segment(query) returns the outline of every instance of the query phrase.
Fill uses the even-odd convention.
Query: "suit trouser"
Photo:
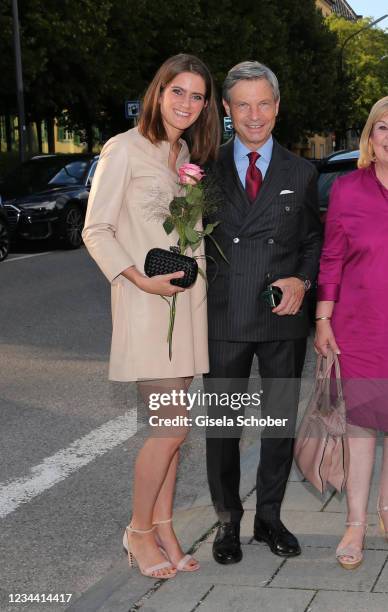
[[[287,418],[287,431],[266,427],[261,436],[260,458],[257,474],[257,497],[256,516],[269,519],[278,517],[292,463],[295,425],[296,421],[301,377],[306,351],[306,338],[273,342],[229,342],[214,340],[209,340],[210,372],[204,378],[206,392],[244,392],[247,387],[254,355],[258,357],[262,395],[261,417]],[[212,500],[220,520],[237,522],[241,520],[243,509],[239,493],[240,477],[240,460],[239,441],[242,429],[233,429],[235,437],[231,437],[225,429],[225,434],[213,438],[211,431],[207,430],[207,473]],[[209,416],[221,416],[214,407],[209,407],[208,412]]]

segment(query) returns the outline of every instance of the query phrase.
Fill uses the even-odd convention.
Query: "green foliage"
[[[372,18],[361,19],[356,22],[351,22],[336,16],[330,16],[327,21],[329,28],[338,36],[340,49],[344,44],[343,51],[341,92],[337,101],[337,113],[340,121],[345,121],[346,127],[360,131],[365,123],[372,105],[379,99],[387,94],[388,84],[388,31],[377,27],[364,30],[345,43],[346,39],[372,21]]]
[[[185,236],[189,244],[196,244],[199,240],[200,238],[200,234],[189,225],[185,225]]]
[[[280,112],[275,130],[277,138],[285,144],[297,141],[310,133],[331,129],[335,106],[336,84],[336,35],[329,31],[320,12],[316,9],[314,0],[260,0],[260,2],[249,0],[219,2],[215,0],[204,0],[201,4],[204,16],[204,39],[209,42],[204,44],[202,57],[208,62],[220,86],[228,69],[242,60],[255,59],[268,65],[275,73],[279,80],[281,96]]]
[[[62,124],[73,130],[90,129],[91,123],[102,128],[106,135],[127,129],[130,125],[124,117],[124,100],[140,98],[156,70],[167,57],[180,52],[194,53],[206,62],[214,75],[219,91],[228,69],[244,59],[256,59],[269,65],[279,77],[281,92],[281,107],[275,135],[285,144],[298,140],[308,133],[331,128],[335,111],[336,85],[336,32],[330,31],[312,0],[222,0],[192,0],[189,12],[176,0],[157,3],[152,0],[32,0],[19,1],[27,114],[30,120],[51,116],[61,116]],[[13,69],[11,0],[4,0],[0,5],[0,89],[1,93],[0,112],[15,111],[16,102]]]
[[[221,222],[216,222],[214,223],[208,223],[204,229],[204,234],[207,235],[211,234],[216,226]]]
[[[167,235],[171,234],[174,228],[174,222],[171,216],[170,216],[166,218],[163,224],[163,227]]]

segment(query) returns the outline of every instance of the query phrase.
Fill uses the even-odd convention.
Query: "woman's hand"
[[[184,277],[184,271],[178,271],[170,274],[158,275],[151,277],[144,276],[140,274],[135,278],[134,282],[138,288],[148,293],[168,297],[170,297],[179,292],[185,292],[184,288],[171,284],[171,280]]]
[[[327,353],[329,348],[336,354],[340,354],[340,351],[335,339],[331,324],[329,320],[317,320],[316,323],[316,331],[314,343],[314,347],[317,354],[320,354],[327,358]]]
[[[185,291],[185,289],[175,285],[171,284],[171,280],[185,277],[184,276],[184,271],[180,271],[168,274],[158,275],[152,277],[148,277],[138,271],[135,266],[132,266],[121,272],[124,277],[132,282],[138,288],[148,293],[168,297],[170,297],[179,292]]]

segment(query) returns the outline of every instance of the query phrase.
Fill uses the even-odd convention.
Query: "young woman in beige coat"
[[[113,327],[109,378],[118,381],[137,381],[140,394],[147,404],[150,392],[187,391],[194,375],[208,372],[206,301],[206,286],[200,275],[193,287],[184,290],[170,283],[171,279],[183,276],[183,272],[147,278],[144,274],[144,262],[148,250],[154,247],[168,249],[179,241],[175,231],[168,236],[163,229],[163,216],[168,214],[168,204],[179,191],[177,168],[190,160],[189,143],[192,161],[201,164],[216,156],[220,130],[213,82],[207,67],[194,56],[181,54],[168,59],[159,69],[145,95],[139,126],[109,140],[103,147],[91,190],[83,235],[85,245],[111,284]],[[134,481],[132,518],[123,538],[131,566],[135,559],[142,574],[155,578],[172,578],[178,570],[193,571],[199,568],[198,562],[189,555],[184,555],[172,527],[172,510],[179,448],[188,432],[185,428],[161,431],[149,437],[137,456]],[[160,296],[170,297],[179,292],[176,315],[171,362],[169,358],[166,338],[169,314],[167,304]],[[174,415],[186,414],[185,406],[174,407]],[[165,407],[166,414],[173,407]]]

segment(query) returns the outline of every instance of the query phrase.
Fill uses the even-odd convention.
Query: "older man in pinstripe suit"
[[[281,147],[272,136],[280,101],[278,82],[272,71],[258,62],[249,61],[239,64],[230,70],[224,83],[223,96],[224,106],[234,125],[235,137],[220,148],[219,160],[208,170],[209,178],[219,186],[222,204],[214,215],[220,222],[213,234],[228,259],[226,264],[210,241],[207,245],[209,278],[216,278],[209,286],[208,300],[210,372],[205,379],[206,390],[242,391],[246,388],[253,360],[257,355],[263,391],[262,415],[287,417],[289,427],[284,431],[267,428],[262,436],[257,481],[257,503],[253,537],[267,543],[274,554],[286,557],[300,554],[299,542],[280,521],[280,509],[292,462],[293,436],[299,393],[299,383],[304,361],[309,324],[305,295],[317,273],[321,242],[316,173],[312,164]],[[210,490],[220,523],[213,547],[213,556],[218,563],[237,563],[242,557],[239,534],[239,526],[243,511],[239,494],[240,472],[239,437],[226,432],[207,433],[207,461]],[[282,298],[279,305],[271,308],[261,297],[268,284],[281,288]],[[218,414],[214,408],[208,408],[212,414]]]

